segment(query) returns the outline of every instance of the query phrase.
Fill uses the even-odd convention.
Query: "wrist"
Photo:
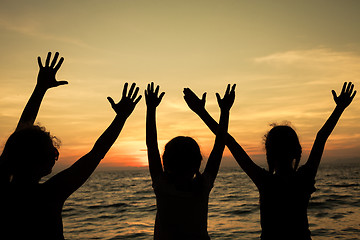
[[[147,105],[147,111],[154,111],[155,112],[157,107],[155,106],[151,106]]]
[[[227,109],[221,108],[220,111],[221,114],[229,114],[230,109]]]
[[[343,111],[345,110],[347,106],[339,104],[337,104],[335,108],[336,110]]]
[[[125,120],[130,116],[123,113],[119,112],[121,113],[116,113],[115,120],[125,121]]]
[[[198,108],[200,109],[196,109],[194,112],[198,115],[203,115],[207,112],[205,108]]]
[[[34,91],[35,92],[45,94],[47,90],[48,89],[37,84],[36,85]]]

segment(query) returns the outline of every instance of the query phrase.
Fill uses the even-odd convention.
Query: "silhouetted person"
[[[154,190],[156,196],[157,210],[154,232],[154,239],[169,240],[180,239],[195,240],[210,239],[207,230],[208,201],[209,195],[218,172],[225,144],[229,118],[229,111],[234,101],[235,95],[235,84],[231,89],[229,84],[222,100],[217,93],[217,100],[221,110],[220,122],[213,148],[203,173],[199,173],[202,157],[199,146],[193,138],[180,136],[176,137],[167,143],[163,155],[163,163],[161,163],[157,140],[156,119],[156,108],[159,104],[164,96],[164,91],[159,95],[159,85],[154,90],[154,83],[150,83],[145,92],[145,97],[147,106],[146,127],[146,141],[148,152],[149,168]]]
[[[33,125],[37,115],[42,100],[47,89],[68,83],[64,81],[56,81],[55,76],[63,61],[62,57],[57,64],[58,52],[50,64],[51,53],[49,51],[44,67],[38,57],[40,68],[36,86],[23,112],[15,132],[11,135],[7,141],[0,159],[0,187],[1,191],[0,208],[0,239],[44,239],[49,240],[64,239],[61,213],[65,200],[87,180],[116,140],[126,120],[132,112],[141,97],[137,97],[138,89],[133,83],[128,93],[126,83],[123,90],[122,98],[119,103],[115,104],[111,97],[107,98],[116,113],[115,117],[111,124],[99,138],[90,152],[83,156],[70,167],[52,177],[43,183],[38,183],[42,178],[50,173],[59,155],[58,149],[58,141],[41,127]]]
[[[354,85],[350,82],[349,84],[344,83],[340,96],[336,95],[335,91],[332,91],[336,106],[332,114],[318,133],[306,164],[298,168],[302,150],[296,133],[290,126],[275,126],[267,133],[265,144],[267,160],[269,170],[263,169],[255,164],[247,154],[231,135],[228,135],[226,144],[240,166],[256,185],[260,194],[260,206],[261,224],[262,230],[261,239],[266,240],[270,239],[305,240],[311,239],[307,216],[307,208],[310,196],[315,190],[314,184],[317,171],[326,142],[346,107],[350,104],[357,92],[353,91]],[[184,89],[184,98],[188,105],[205,123],[213,132],[217,131],[218,125],[205,109],[205,99],[206,95],[205,92],[200,100],[190,89]]]

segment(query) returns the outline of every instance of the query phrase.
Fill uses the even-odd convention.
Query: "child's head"
[[[165,146],[165,149],[163,155],[163,161],[164,171],[167,173],[176,175],[180,176],[191,177],[198,172],[201,164],[202,158],[200,148],[196,141],[192,137],[178,136],[169,141]]]
[[[59,145],[59,141],[43,128],[39,126],[32,126],[16,131],[10,136],[5,145],[1,158],[1,166],[6,169],[8,176],[11,177],[31,178],[36,180],[40,180],[44,176],[48,175],[51,171],[59,155],[57,148]]]
[[[270,172],[272,173],[280,168],[286,168],[290,166],[295,170],[296,170],[299,164],[301,156],[302,150],[298,137],[294,129],[287,125],[273,125],[273,127],[265,136],[265,145],[267,160]]]

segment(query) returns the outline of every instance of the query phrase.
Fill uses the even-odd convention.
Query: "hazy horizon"
[[[303,149],[302,161],[305,161],[317,133],[335,106],[331,93],[332,88],[339,94],[344,81],[355,82],[355,89],[360,90],[360,32],[356,23],[360,22],[360,1],[353,0],[345,1],[326,0],[314,1],[217,1],[213,0],[185,1],[148,1],[142,0],[104,1],[11,1],[5,0],[0,2],[0,95],[0,150],[15,127],[22,111],[35,85],[38,68],[36,58],[40,55],[44,60],[48,51],[57,52],[66,59],[57,75],[58,80],[68,80],[68,85],[49,90],[45,97],[36,122],[40,123],[61,140],[59,167],[68,166],[88,152],[115,115],[106,99],[109,95],[115,100],[119,100],[124,82],[136,82],[142,95],[147,83],[154,81],[166,93],[158,110],[157,119],[159,145],[161,152],[166,142],[179,134],[194,137],[201,147],[205,159],[213,146],[214,137],[204,124],[187,106],[182,97],[182,89],[187,86],[200,96],[204,92],[208,92],[206,108],[217,121],[219,114],[215,93],[223,94],[227,83],[237,83],[235,103],[231,111],[229,131],[258,164],[265,160],[262,137],[270,129],[269,124],[290,121],[298,133]],[[145,138],[145,102],[143,98],[126,123],[118,139],[99,167],[147,166]],[[359,95],[345,111],[326,145],[323,162],[339,159],[360,159],[360,114]],[[223,158],[228,158],[232,155],[226,150]],[[232,159],[224,163],[237,165]]]

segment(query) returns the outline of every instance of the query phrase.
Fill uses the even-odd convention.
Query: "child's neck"
[[[191,177],[191,176],[173,175],[170,176],[171,180],[176,187],[183,190],[187,190],[192,187],[193,181],[196,175],[194,174],[195,175]]]
[[[287,165],[285,166],[283,166],[276,169],[275,172],[276,175],[285,176],[293,175],[295,171],[294,171],[293,167],[289,165],[289,166]]]

